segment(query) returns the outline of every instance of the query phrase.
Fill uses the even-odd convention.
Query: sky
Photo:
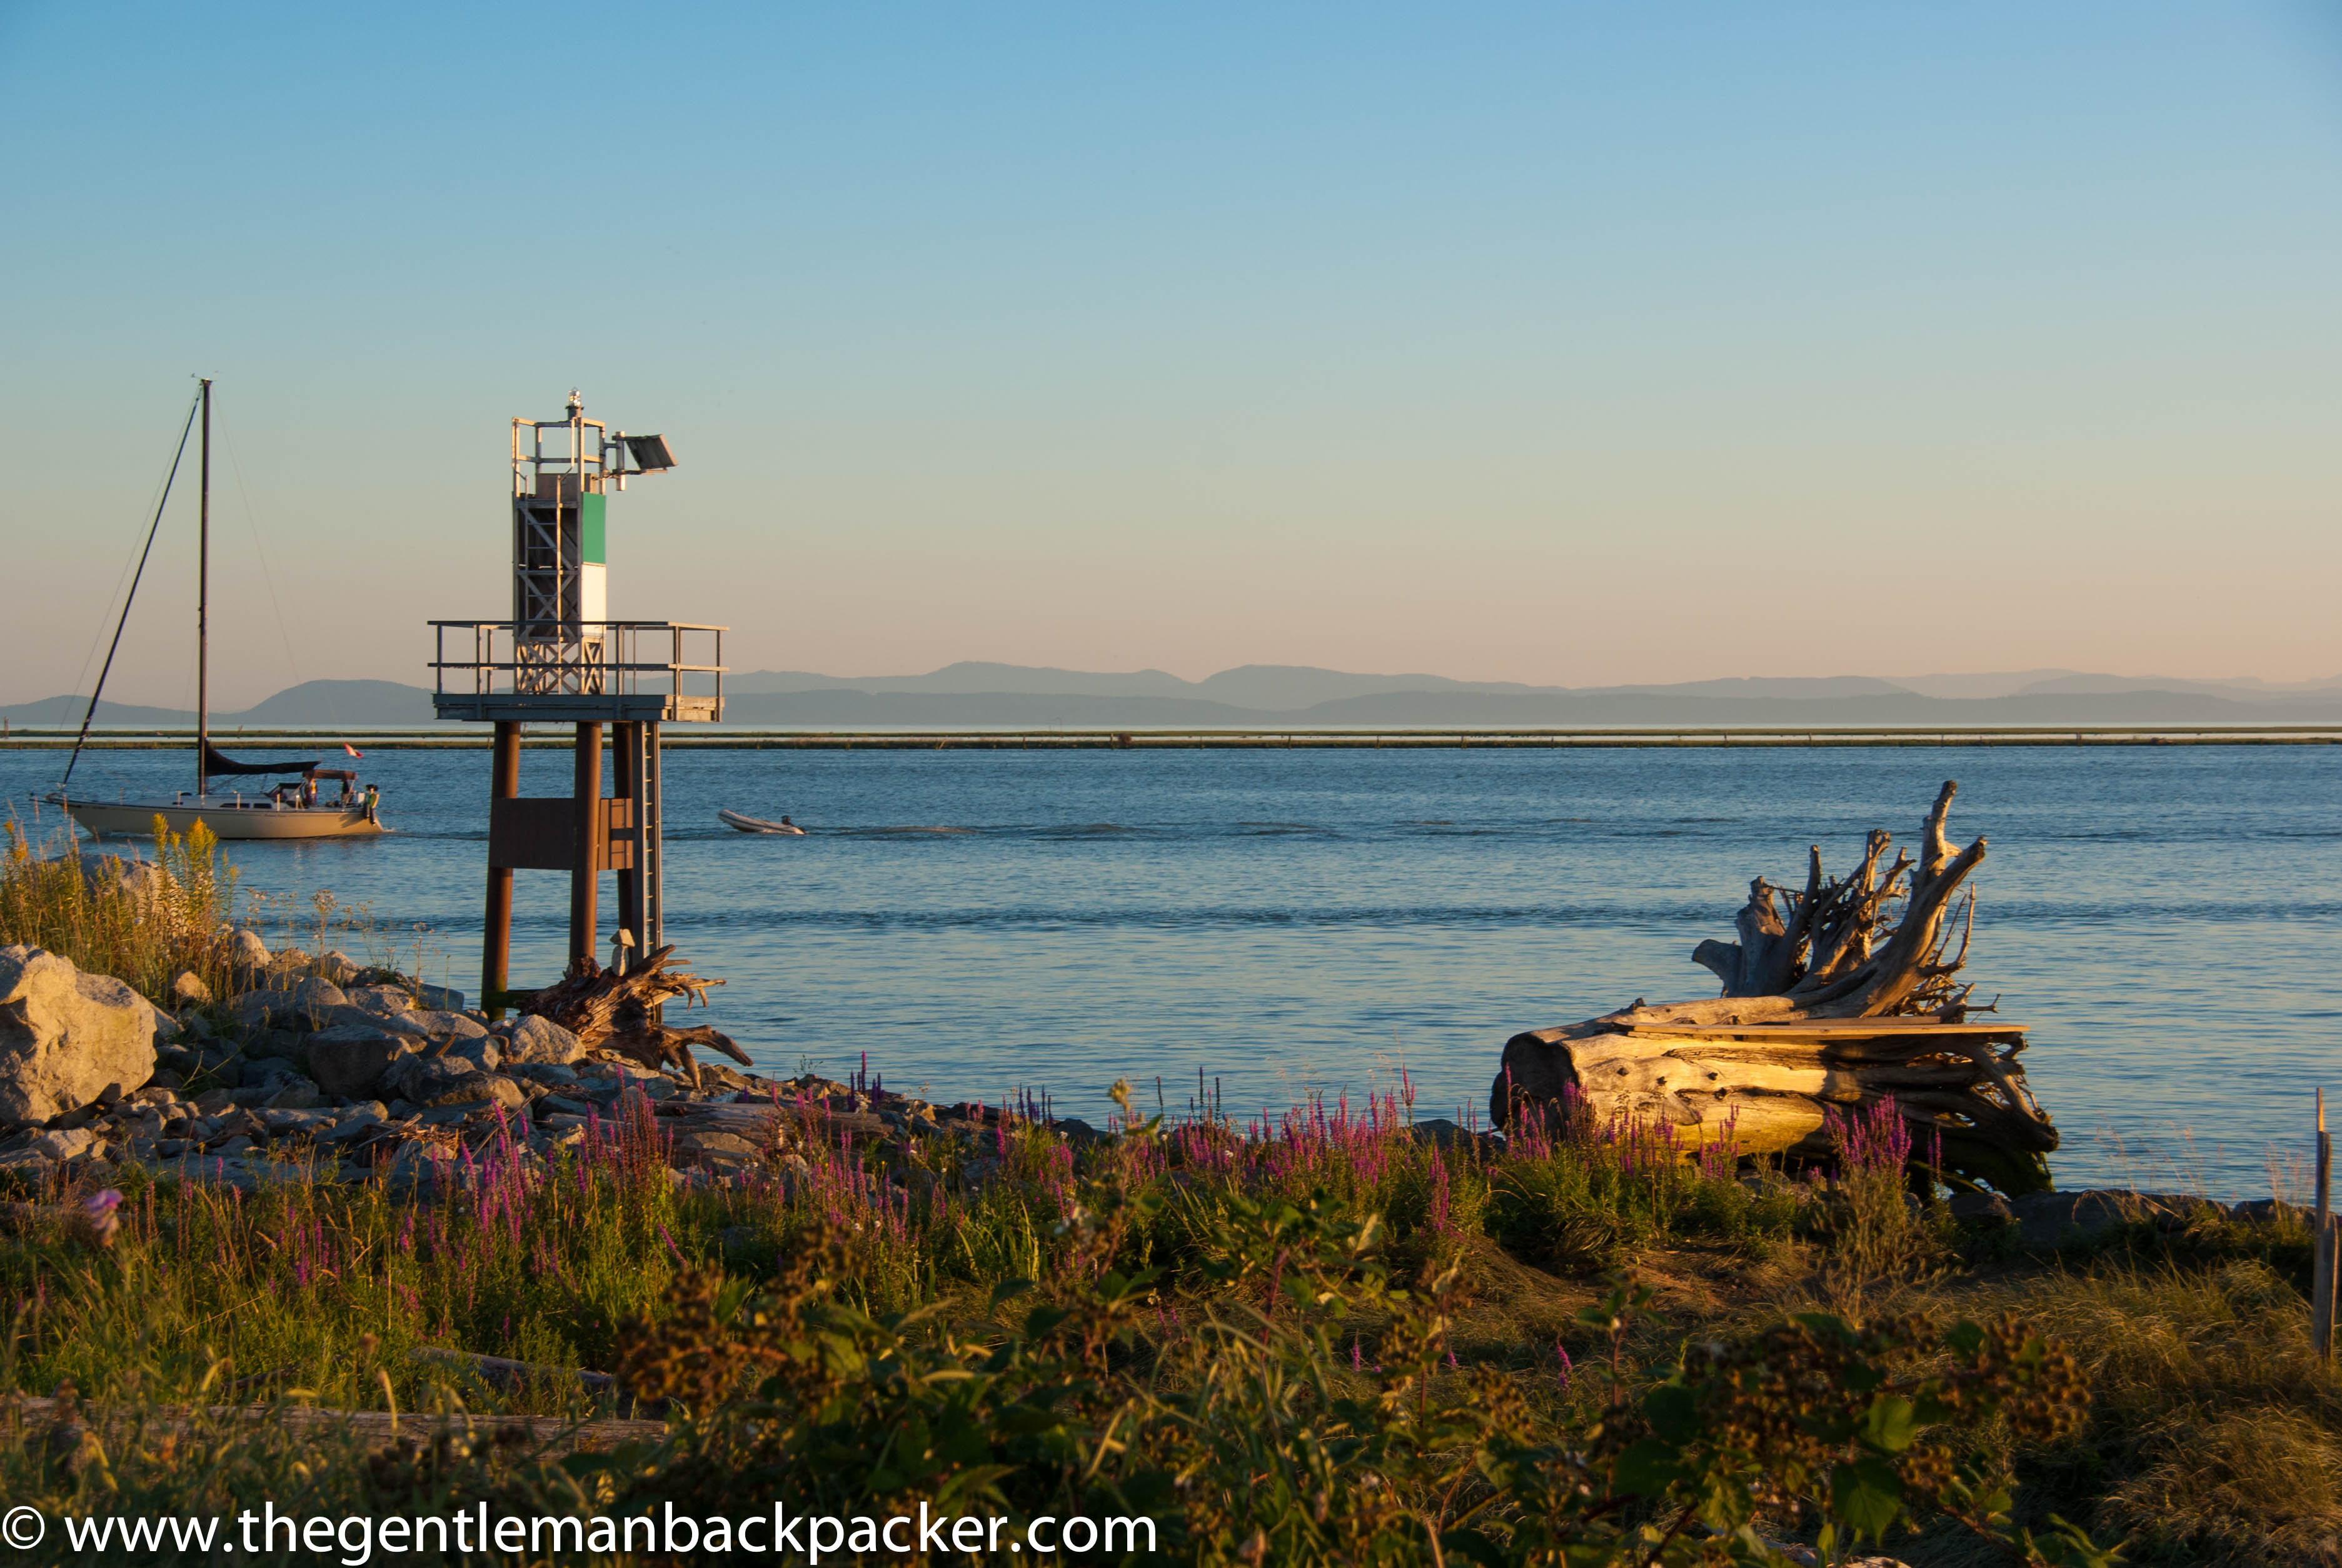
[[[594,416],[669,437],[681,465],[611,502],[611,614],[728,624],[733,667],[906,674],[962,659],[1200,675],[1249,662],[1560,684],[2035,668],[2297,680],[2342,674],[2342,21],[2318,5],[803,6],[69,5],[0,0],[0,701],[87,690],[198,375],[215,377],[214,703],[232,709],[305,677],[428,681],[429,620],[508,614],[507,422],[556,416],[574,385]],[[195,487],[184,481],[167,513],[107,694],[178,706],[193,699]]]

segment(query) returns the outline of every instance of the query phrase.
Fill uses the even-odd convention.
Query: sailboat
[[[71,795],[69,783],[84,745],[185,451],[189,431],[183,427],[181,440],[115,632],[65,774],[47,800],[62,807],[95,838],[150,836],[158,817],[171,833],[185,834],[199,822],[220,840],[372,838],[386,832],[378,818],[378,789],[362,785],[352,770],[324,767],[318,759],[278,762],[238,762],[212,745],[208,727],[208,584],[212,381],[203,377],[187,424],[201,415],[198,611],[196,791],[105,801]],[[265,789],[214,791],[215,777],[295,775]],[[331,799],[321,798],[320,781],[339,784],[339,794]]]

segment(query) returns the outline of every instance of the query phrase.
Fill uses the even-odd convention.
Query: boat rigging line
[[[151,549],[197,414],[210,382],[203,379],[190,409],[168,474],[116,627],[65,769],[56,787],[60,794],[65,790],[86,740],[104,685],[119,644]]]

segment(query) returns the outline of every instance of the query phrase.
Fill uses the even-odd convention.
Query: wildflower
[[[107,1188],[85,1198],[78,1206],[81,1217],[92,1240],[100,1246],[110,1245],[119,1225],[116,1211],[123,1201],[123,1195],[118,1190]]]

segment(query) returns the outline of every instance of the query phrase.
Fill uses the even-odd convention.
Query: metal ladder
[[[648,721],[641,724],[636,784],[636,864],[639,870],[638,951],[647,954],[664,944],[663,790],[659,722]]]

